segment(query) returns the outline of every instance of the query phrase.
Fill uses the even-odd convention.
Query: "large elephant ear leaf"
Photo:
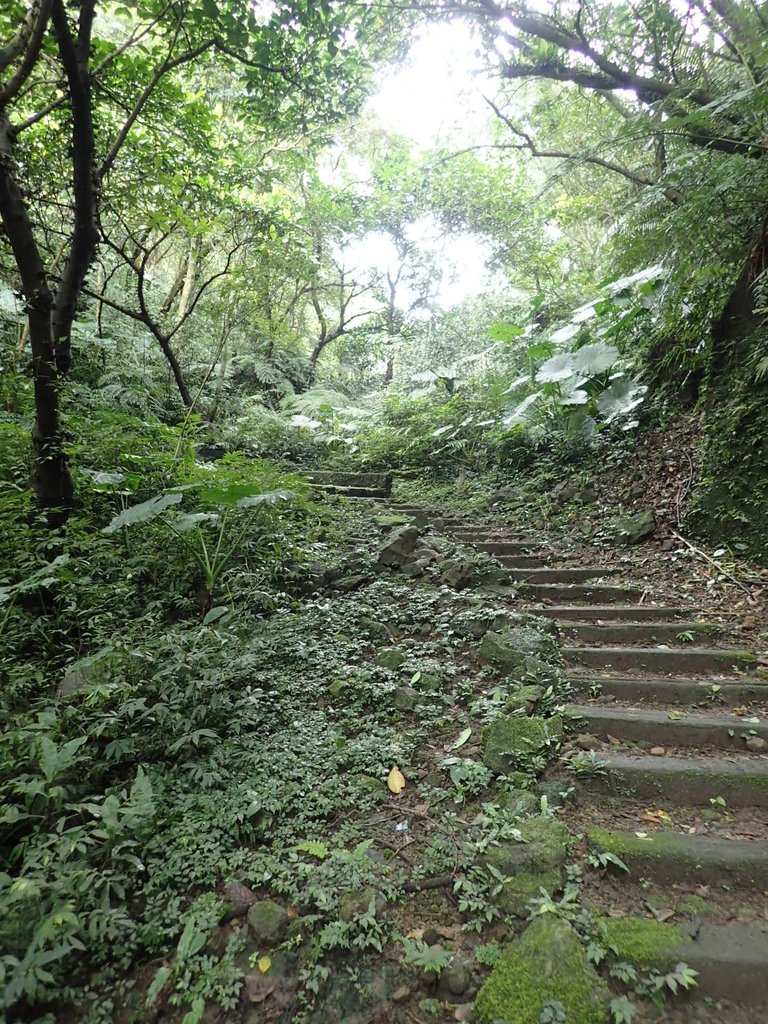
[[[237,503],[237,508],[248,508],[263,504],[276,504],[283,501],[287,501],[294,497],[296,492],[288,490],[278,491],[266,492],[241,498]]]
[[[602,342],[597,342],[582,347],[572,354],[573,361],[577,371],[585,375],[592,376],[604,372],[615,364],[619,356],[617,349]]]
[[[637,384],[628,378],[621,377],[614,380],[609,387],[597,398],[597,407],[607,423],[626,415],[642,403],[647,390],[645,386]]]
[[[183,494],[177,491],[154,496],[142,503],[123,510],[103,529],[104,533],[113,534],[122,528],[149,521],[161,514],[164,510],[181,502]]]
[[[535,379],[540,383],[554,383],[566,380],[576,375],[577,371],[572,353],[564,352],[553,356],[545,361],[537,371]]]

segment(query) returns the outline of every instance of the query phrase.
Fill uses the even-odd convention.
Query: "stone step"
[[[554,604],[570,604],[575,601],[582,601],[586,604],[601,605],[614,602],[619,604],[641,599],[643,591],[631,587],[611,585],[574,585],[525,583],[519,589],[522,597],[542,602],[550,601]]]
[[[457,538],[478,543],[491,543],[511,541],[527,541],[533,544],[539,544],[543,541],[540,536],[532,534],[526,531],[510,527],[493,529],[486,527],[473,527],[469,528],[451,527],[446,524],[446,529]]]
[[[653,967],[663,974],[677,963],[683,962],[699,973],[690,996],[693,1001],[684,1019],[692,1024],[701,1024],[705,1021],[721,1024],[756,1024],[766,1019],[768,996],[768,927],[765,922],[714,924],[696,919],[680,924],[680,943],[675,947],[662,949],[638,965],[643,971]],[[616,944],[620,959],[630,959],[637,946],[636,931],[631,927],[636,918],[628,917],[615,922],[616,931],[611,934],[611,922],[607,923],[611,942]],[[704,1007],[701,1016],[696,1008],[704,999],[729,1001],[736,1007],[723,1006]],[[630,928],[626,948],[619,935],[622,928]],[[654,1019],[671,1020],[666,1011]],[[642,931],[648,923],[648,919],[639,919],[643,922]],[[683,1020],[673,1010],[674,1020]]]
[[[508,554],[494,557],[506,568],[523,569],[547,569],[544,557],[540,554]]]
[[[673,712],[673,719],[668,711],[649,709],[636,709],[573,704],[567,706],[565,713],[580,720],[579,729],[603,739],[612,736],[631,742],[647,742],[655,745],[691,747],[710,746],[747,753],[746,740],[752,734],[768,742],[768,721],[749,723],[742,717],[731,714],[717,714]]]
[[[593,621],[601,620],[639,622],[648,621],[666,621],[679,618],[690,613],[688,609],[681,607],[669,607],[634,604],[636,605],[570,606],[526,606],[525,611],[549,618],[564,620]]]
[[[573,567],[565,568],[509,569],[509,577],[518,581],[534,583],[574,583],[583,582],[611,575],[615,570],[603,567]],[[505,558],[498,559],[504,563]]]
[[[604,794],[652,801],[654,805],[663,807],[665,803],[708,807],[712,799],[723,797],[728,808],[749,807],[768,808],[768,759],[750,756],[726,758],[660,757],[649,755],[633,755],[611,752],[598,754],[598,759],[604,766],[603,773],[580,779],[578,792],[589,798]]]
[[[557,620],[558,628],[566,640],[586,644],[618,645],[657,644],[661,643],[680,646],[690,642],[694,638],[711,638],[721,631],[717,625],[699,622],[658,622],[594,623],[578,621]]]
[[[640,837],[634,832],[613,831],[601,828],[589,828],[586,833],[588,844],[594,850],[613,853],[625,863],[634,876],[646,878],[658,884],[692,883],[724,887],[739,886],[763,890],[768,889],[768,841],[743,840],[666,831],[656,831]]]
[[[623,671],[646,670],[663,674],[679,674],[693,676],[701,674],[722,673],[737,669],[748,669],[755,663],[755,656],[748,651],[733,649],[642,647],[592,647],[562,646],[562,652],[566,665],[578,665],[596,669]]]
[[[498,541],[479,541],[473,545],[479,551],[498,556],[514,556],[529,553],[534,550],[549,554],[548,549],[534,548],[533,542],[500,540]],[[454,535],[459,539],[470,539],[461,537],[457,534]]]
[[[720,678],[698,679],[683,677],[652,677],[597,675],[593,673],[569,673],[568,681],[577,692],[588,693],[593,691],[625,701],[639,703],[692,705],[710,701],[715,708],[719,703],[735,706],[757,702],[768,703],[768,682],[752,678],[735,681],[724,681]]]

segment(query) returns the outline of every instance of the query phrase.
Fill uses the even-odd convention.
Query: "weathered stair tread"
[[[643,592],[637,588],[613,585],[606,585],[538,583],[527,582],[520,585],[521,597],[538,601],[551,601],[558,604],[579,601],[594,604],[602,604],[612,602],[619,604],[640,599]]]
[[[548,568],[520,569],[510,568],[509,574],[511,578],[524,582],[539,583],[575,583],[587,581],[612,575],[616,570],[604,567],[570,567],[568,568]],[[499,560],[504,561],[503,557]]]
[[[712,746],[746,752],[744,734],[753,734],[768,741],[768,721],[751,723],[733,714],[674,713],[683,716],[670,719],[669,712],[651,709],[632,709],[624,707],[608,708],[591,705],[572,705],[566,706],[566,714],[583,719],[586,723],[586,730],[598,736],[611,735],[624,740],[656,743],[669,746]]]
[[[589,644],[599,644],[604,645],[615,644],[660,643],[681,645],[690,642],[692,637],[711,638],[717,635],[721,628],[716,625],[698,621],[662,622],[622,622],[600,623],[566,620],[559,620],[558,625],[559,630],[567,639]]]
[[[736,840],[713,836],[694,835],[664,830],[652,833],[642,838],[635,833],[609,830],[602,828],[590,828],[586,834],[589,845],[594,849],[613,853],[621,858],[634,875],[645,877],[662,884],[692,881],[715,886],[736,885],[751,887],[761,890],[768,888],[768,841]]]
[[[672,607],[634,604],[624,605],[602,605],[586,606],[582,605],[544,606],[531,605],[524,610],[553,619],[586,621],[599,620],[638,622],[677,619],[690,614],[690,609],[682,607]]]
[[[752,666],[756,659],[749,651],[738,649],[646,647],[613,647],[605,646],[595,647],[563,646],[562,653],[566,664],[626,671],[651,669],[665,673],[678,673],[692,675],[703,673],[716,673],[741,668],[746,670]]]
[[[704,996],[724,998],[746,1005],[755,1006],[768,1001],[768,922],[763,923],[745,924],[734,923],[721,925],[703,924],[699,927],[693,941],[685,946],[685,962],[698,971],[697,993]]]
[[[542,558],[553,554],[552,550],[540,547],[531,542],[516,540],[499,540],[487,541],[476,541],[473,545],[477,550],[496,556],[514,556],[529,553],[536,553]],[[465,539],[457,534],[457,539]]]
[[[570,671],[568,678],[570,683],[578,692],[588,692],[598,686],[601,694],[612,696],[618,699],[641,703],[645,702],[673,704],[695,704],[714,698],[727,704],[742,704],[758,701],[768,702],[768,681],[761,681],[751,678],[739,678],[735,682],[731,676],[725,681],[718,677],[703,679],[675,677],[600,675]]]
[[[581,783],[580,792],[587,796],[600,793],[664,801],[691,806],[709,806],[710,799],[721,795],[729,807],[768,807],[768,760],[757,757],[721,758],[661,757],[647,755],[630,755],[611,752],[599,755],[606,774],[592,776]]]

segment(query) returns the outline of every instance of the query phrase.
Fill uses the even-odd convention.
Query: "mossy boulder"
[[[544,687],[537,684],[528,684],[517,688],[514,692],[509,695],[504,704],[504,709],[505,713],[510,714],[521,711],[528,712],[532,711],[544,695]]]
[[[517,625],[497,631],[492,630],[483,635],[479,653],[481,662],[492,665],[504,674],[520,676],[531,673],[537,662],[547,665],[557,664],[560,660],[559,648],[555,639],[551,634],[540,631],[528,625]]]
[[[654,919],[639,917],[628,917],[619,919],[601,919],[601,928],[619,960],[625,961],[645,970],[655,967],[665,968],[685,959],[685,945],[691,942],[690,937],[684,935],[676,925],[666,922],[659,922]]]
[[[406,660],[406,654],[398,648],[392,647],[384,649],[377,654],[375,658],[375,664],[386,669],[395,670],[401,667]]]
[[[609,525],[610,532],[617,542],[628,545],[638,543],[655,533],[656,521],[653,511],[646,510],[633,515],[620,516],[613,519]]]
[[[589,962],[585,951],[571,925],[550,916],[537,918],[525,931],[520,939],[506,948],[496,966],[480,991],[474,1005],[475,1018],[479,1024],[494,1024],[497,1020],[509,1024],[539,1024],[545,1005],[556,1000],[564,1006],[568,1024],[605,1024],[609,1019],[608,1007],[609,989]]]
[[[570,835],[565,825],[557,819],[549,816],[531,818],[519,824],[521,841],[505,840],[488,847],[482,858],[482,865],[493,868],[506,878],[501,889],[493,898],[496,905],[510,913],[520,916],[526,916],[528,903],[543,888],[552,894],[562,889]]]
[[[533,754],[539,753],[550,745],[558,743],[563,736],[563,723],[561,718],[556,716],[546,719],[539,717],[501,716],[485,728],[483,735],[483,761],[490,770],[500,773],[506,773],[515,768]]]
[[[284,937],[289,923],[289,919],[286,911],[283,907],[271,900],[264,900],[253,904],[248,911],[247,920],[250,936],[258,948],[272,948],[280,943]]]
[[[540,798],[528,789],[513,789],[496,797],[495,802],[500,808],[506,811],[512,816],[519,817],[532,814],[538,812],[540,808]]]

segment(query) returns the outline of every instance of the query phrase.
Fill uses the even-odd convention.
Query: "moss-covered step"
[[[665,622],[621,622],[599,623],[579,621],[559,620],[557,624],[564,638],[578,644],[592,644],[609,645],[666,644],[677,646],[688,644],[694,639],[713,639],[722,630],[717,625],[695,621]]]
[[[691,705],[711,703],[714,707],[721,703],[735,706],[757,702],[768,703],[768,681],[746,678],[726,682],[720,677],[707,680],[699,680],[682,677],[601,675],[587,672],[581,673],[571,671],[567,679],[575,691],[584,693],[597,692],[620,700],[638,703]]]
[[[587,567],[582,567],[519,569],[510,568],[508,572],[511,579],[534,584],[560,584],[579,583],[612,575],[617,570],[603,566]]]
[[[697,983],[693,996],[727,1000],[747,1007],[759,1007],[768,1002],[768,924],[696,924],[687,936],[685,926],[679,927],[643,918],[604,919],[603,924],[609,943],[615,947],[619,959],[632,963],[643,970],[668,968],[682,961],[698,972]],[[763,1014],[748,1019],[765,1020]]]
[[[727,714],[718,714],[671,712],[662,710],[570,704],[564,714],[585,723],[585,730],[597,736],[606,738],[610,735],[629,742],[645,742],[666,746],[698,747],[705,746],[748,752],[746,743],[753,735],[768,741],[768,721],[748,723],[741,716]]]
[[[530,606],[525,610],[548,618],[568,622],[570,628],[571,619],[580,623],[605,620],[616,621],[639,622],[678,620],[691,613],[690,609],[682,607],[629,604],[627,605],[602,605],[586,606],[582,605],[562,606]]]
[[[527,582],[520,585],[520,596],[527,600],[541,601],[556,604],[570,604],[574,602],[583,602],[587,604],[624,604],[639,600],[643,593],[640,589],[627,586],[542,583]]]
[[[609,1019],[608,1009],[609,991],[605,982],[590,964],[583,946],[573,929],[565,922],[546,916],[537,919],[526,929],[521,938],[508,946],[479,992],[474,1005],[474,1019],[480,1024],[492,1024],[501,1020],[508,1024],[540,1024],[546,1003],[562,1003],[568,1024],[605,1024]]]
[[[673,649],[661,647],[584,647],[567,645],[562,648],[563,657],[567,665],[574,665],[622,672],[627,671],[650,671],[665,674],[681,674],[686,675],[715,674],[741,669],[746,671],[756,663],[755,655],[746,650],[734,649],[689,648]]]
[[[698,758],[619,754],[611,752],[600,756],[604,772],[579,781],[579,792],[585,796],[604,794],[650,800],[690,806],[709,806],[712,799],[722,797],[729,808],[744,807],[768,808],[768,760],[755,757],[726,758]]]
[[[719,887],[737,886],[764,890],[768,889],[768,841],[735,840],[667,831],[652,832],[641,837],[636,834],[594,827],[587,830],[587,840],[591,850],[614,853],[625,863],[634,876],[646,878],[660,884],[691,882]]]

